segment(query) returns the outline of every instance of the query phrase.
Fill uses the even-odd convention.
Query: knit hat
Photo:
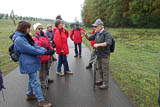
[[[42,24],[41,23],[37,23],[33,25],[34,30],[35,30],[39,27],[37,26],[42,26]]]

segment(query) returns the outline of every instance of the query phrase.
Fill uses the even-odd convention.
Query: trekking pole
[[[159,87],[159,92],[158,101],[159,107],[160,107],[160,72],[159,75],[159,79],[158,83]]]
[[[95,54],[94,65],[93,78],[94,79],[93,82],[93,88],[95,91],[96,83],[96,76],[97,64],[97,54],[95,49]]]
[[[5,103],[5,98],[3,90],[2,91],[3,100]]]
[[[65,57],[63,53],[62,58],[62,62],[64,66],[64,76],[66,79],[66,75],[65,64]]]

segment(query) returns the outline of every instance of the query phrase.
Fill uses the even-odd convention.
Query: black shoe
[[[77,55],[74,56],[75,58],[79,56]]]
[[[53,61],[57,61],[57,59],[55,58],[53,58]]]
[[[91,69],[92,68],[92,64],[88,63],[90,64],[87,66],[86,65],[86,69]]]
[[[107,85],[103,82],[104,83],[100,86],[98,87],[101,89],[108,89],[108,85]]]
[[[101,81],[96,81],[96,83],[94,84],[98,85],[102,85],[104,83]]]
[[[55,81],[52,79],[48,79],[48,83],[53,83]]]
[[[80,58],[83,56],[79,55],[79,59]]]

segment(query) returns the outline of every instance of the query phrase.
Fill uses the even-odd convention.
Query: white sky
[[[1,0],[0,3],[0,13],[6,13],[10,14],[12,9],[16,15],[23,16],[29,16],[43,18],[55,19],[57,15],[61,14],[60,15],[62,16],[63,20],[71,22],[73,22],[76,16],[81,23],[81,12],[82,6],[84,2],[84,0]]]

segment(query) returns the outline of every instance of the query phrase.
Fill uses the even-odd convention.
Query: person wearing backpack
[[[42,47],[46,49],[46,50],[50,50],[51,48],[53,51],[53,48],[48,38],[44,33],[43,31],[43,27],[42,24],[38,23],[37,23],[33,25],[35,32],[35,36],[32,37],[35,42],[37,45]],[[41,67],[39,74],[39,76],[42,88],[46,88],[47,84],[46,85],[47,74],[49,74],[49,62],[51,58],[51,56],[49,55],[41,55],[43,56],[38,56],[40,57]],[[49,78],[48,82],[51,83],[53,82],[53,80]]]
[[[54,28],[54,33],[55,31],[54,36],[54,42],[56,46],[56,52],[59,56],[58,57],[58,63],[57,70],[56,74],[59,76],[64,76],[64,74],[64,73],[68,74],[74,74],[70,71],[68,62],[67,57],[68,53],[69,55],[69,50],[67,38],[68,38],[69,34],[67,30],[63,28],[63,21],[59,19],[58,18],[55,22],[55,27],[57,28]],[[63,63],[64,67],[64,71],[66,72],[63,72],[65,73],[61,72],[61,67]]]
[[[92,25],[95,27],[96,33],[91,36],[88,36],[87,33],[82,32],[82,33],[89,41],[94,40],[95,40],[94,49],[95,47],[97,58],[98,64],[98,68],[100,75],[100,79],[97,81],[96,82],[97,85],[101,85],[98,87],[101,89],[108,89],[109,81],[109,63],[111,50],[110,50],[112,43],[112,37],[110,33],[108,31],[104,30],[104,25],[102,21],[100,20],[102,19],[97,19],[95,23]]]
[[[16,31],[12,38],[12,39],[14,42],[14,48],[17,53],[19,53],[19,67],[21,74],[27,74],[29,77],[28,84],[27,95],[27,99],[25,100],[33,100],[37,99],[40,107],[50,107],[53,105],[45,101],[43,96],[41,87],[39,79],[37,73],[40,69],[40,60],[39,56],[44,55],[52,55],[54,52],[54,50],[46,50],[46,49],[41,47],[37,45],[29,34],[29,33],[31,30],[31,24],[25,21],[20,21],[19,23]]]
[[[75,58],[78,57],[78,54],[81,59],[82,47],[82,38],[81,31],[86,32],[86,31],[79,27],[79,24],[77,24],[76,23],[75,28],[72,29],[70,33],[70,37],[73,42],[74,40],[75,50],[75,57],[74,55]],[[78,46],[79,48],[79,53],[78,50]]]

